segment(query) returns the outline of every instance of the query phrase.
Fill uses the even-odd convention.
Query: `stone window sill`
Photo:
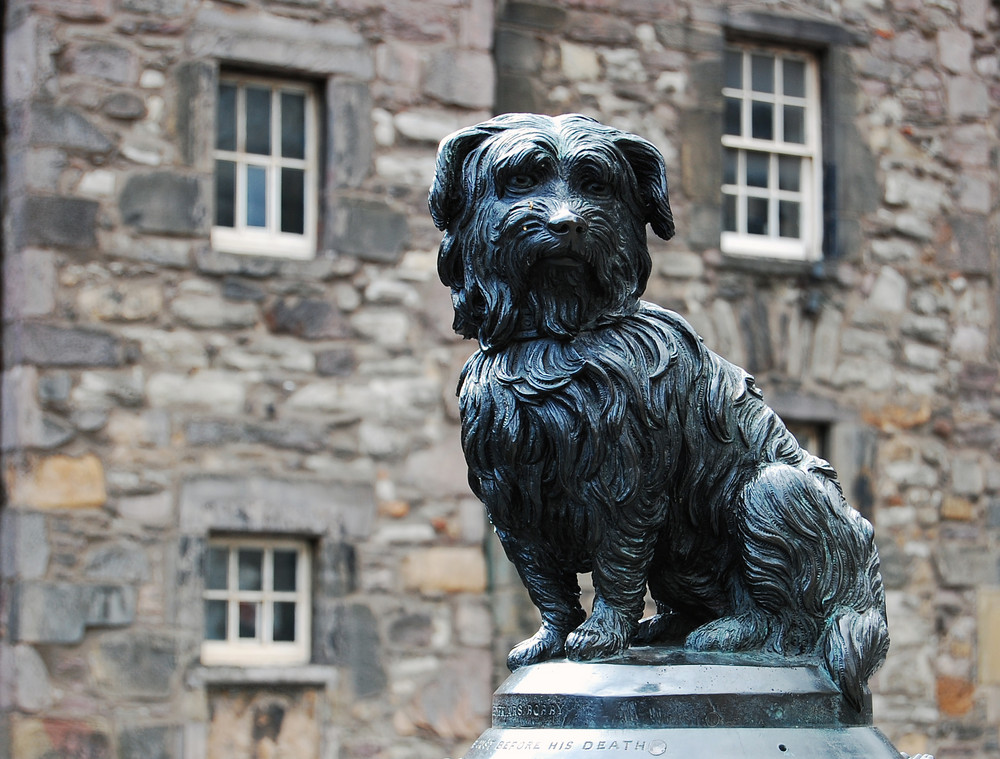
[[[338,669],[334,666],[315,664],[292,666],[259,666],[255,667],[223,666],[197,666],[189,670],[186,681],[189,688],[200,688],[222,685],[286,685],[317,686],[334,689],[338,675]]]

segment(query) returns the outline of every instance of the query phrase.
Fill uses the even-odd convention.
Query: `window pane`
[[[246,152],[260,154],[269,154],[271,139],[270,135],[271,123],[271,93],[269,89],[248,86],[245,91],[246,105]]]
[[[758,139],[764,139],[769,140],[773,139],[773,104],[759,101],[752,102],[752,137]]]
[[[282,157],[299,158],[305,158],[305,95],[300,93],[282,92],[280,97],[281,103],[281,153]]]
[[[724,86],[729,88],[742,89],[742,64],[743,56],[740,51],[726,50],[724,60]]]
[[[801,159],[793,156],[778,156],[779,189],[789,191],[796,192],[800,191],[801,181]]]
[[[263,551],[259,549],[240,549],[238,555],[238,586],[239,590],[257,591],[262,589],[262,577]]]
[[[204,636],[206,640],[226,640],[227,626],[227,602],[223,600],[206,600],[204,603]]]
[[[304,207],[305,185],[305,172],[301,169],[281,168],[281,232],[303,234],[305,230]]]
[[[742,130],[741,120],[742,101],[737,98],[724,98],[724,133],[731,135],[742,135]]]
[[[754,187],[768,187],[768,178],[769,172],[770,154],[761,152],[751,151],[746,152],[746,185]]]
[[[216,148],[222,150],[236,150],[236,85],[228,83],[219,83],[216,119]]]
[[[737,183],[737,175],[738,151],[733,149],[725,148],[723,151],[723,183],[732,185]]]
[[[779,236],[789,238],[800,238],[800,203],[792,201],[785,201],[779,201]]]
[[[751,79],[752,89],[757,92],[770,93],[774,93],[774,67],[775,59],[771,56],[755,54],[751,56]]]
[[[295,620],[296,604],[293,602],[274,602],[274,619],[272,640],[276,642],[295,642]]]
[[[805,62],[801,60],[791,59],[785,59],[783,62],[783,90],[786,95],[797,97],[805,97]]]
[[[273,591],[296,591],[296,574],[298,553],[293,550],[275,550],[273,556],[274,565],[273,580]]]
[[[205,579],[205,588],[211,590],[223,590],[227,588],[228,564],[229,552],[228,548],[220,547],[209,547],[206,556]]]
[[[239,602],[239,638],[244,639],[252,639],[257,637],[258,619],[260,604],[249,602]]]
[[[737,232],[736,196],[727,194],[723,194],[723,230],[730,232]]]
[[[750,234],[763,235],[768,235],[768,203],[767,198],[747,197],[747,231]]]
[[[235,227],[235,200],[236,166],[235,162],[217,160],[215,166],[215,204],[216,208],[215,221],[216,226]]]
[[[801,144],[805,144],[805,117],[804,108],[797,106],[784,105],[784,141],[791,143]]]
[[[247,166],[247,225],[253,227],[266,227],[267,223],[266,212],[266,184],[267,172],[265,168],[252,166]]]

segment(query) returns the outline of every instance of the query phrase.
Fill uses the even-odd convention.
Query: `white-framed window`
[[[731,46],[724,52],[722,220],[721,247],[724,253],[785,259],[812,260],[821,256],[822,232],[820,97],[818,62],[813,54],[765,47]]]
[[[311,579],[310,544],[305,540],[221,537],[209,539],[205,558],[204,577],[204,635],[201,650],[201,662],[208,665],[306,664],[310,659]]]
[[[305,259],[315,256],[318,200],[318,173],[319,139],[317,95],[314,88],[307,83],[222,73],[218,81],[215,142],[215,206],[212,236],[213,247],[228,252]]]

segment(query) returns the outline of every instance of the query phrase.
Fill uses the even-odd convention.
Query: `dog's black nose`
[[[564,207],[552,215],[547,222],[548,229],[554,234],[565,238],[569,241],[575,241],[584,235],[590,229],[586,219]]]

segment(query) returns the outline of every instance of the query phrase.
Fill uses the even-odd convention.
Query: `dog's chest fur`
[[[559,544],[573,545],[582,557],[592,555],[607,509],[637,514],[650,527],[690,536],[698,526],[717,534],[726,529],[724,514],[704,509],[704,503],[727,503],[760,462],[783,457],[746,433],[760,427],[760,415],[771,413],[755,393],[747,374],[706,350],[691,328],[678,315],[644,303],[638,313],[611,326],[564,341],[537,339],[513,343],[500,351],[475,354],[466,365],[460,384],[464,447],[477,495],[483,500],[496,527],[507,530],[540,530]]]

